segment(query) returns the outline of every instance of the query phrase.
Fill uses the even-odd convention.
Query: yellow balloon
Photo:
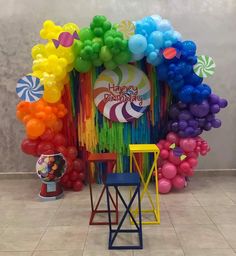
[[[55,23],[51,20],[46,20],[45,22],[44,20],[43,26],[44,28],[49,29],[55,26]]]
[[[78,26],[74,23],[67,23],[62,27],[63,29],[63,30],[72,34],[76,31],[78,33],[80,30]]]
[[[44,90],[44,92],[43,99],[49,103],[55,103],[59,101],[61,97],[61,91],[56,86],[52,86],[50,89],[46,87]]]
[[[39,54],[43,56],[44,54],[45,56],[45,45],[41,44],[38,44],[34,46],[31,51],[32,58],[35,59],[37,58],[37,54],[38,56]]]

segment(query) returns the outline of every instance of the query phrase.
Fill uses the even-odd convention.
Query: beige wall
[[[31,67],[30,51],[32,46],[39,41],[39,31],[44,20],[51,19],[61,24],[72,21],[82,27],[88,25],[92,17],[97,14],[103,14],[115,22],[125,19],[137,20],[147,15],[158,14],[170,20],[177,30],[182,33],[184,39],[191,39],[197,42],[199,53],[212,56],[215,60],[217,67],[215,75],[207,80],[215,92],[229,100],[229,107],[221,112],[219,116],[223,122],[222,128],[204,134],[213,149],[207,157],[201,158],[199,168],[204,169],[231,169],[236,167],[236,133],[234,127],[236,123],[236,107],[235,100],[236,92],[235,88],[236,40],[235,28],[236,20],[236,0],[118,0],[66,0],[0,0],[0,62],[1,66],[0,73],[0,172],[25,171],[33,171],[35,159],[24,154],[20,151],[20,143],[24,135],[24,128],[15,118],[15,107],[18,101],[15,91],[15,87],[17,79],[30,71]]]

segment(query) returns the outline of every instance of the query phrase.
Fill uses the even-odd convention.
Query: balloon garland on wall
[[[213,74],[215,69],[215,64],[212,58],[204,55],[196,56],[196,44],[192,41],[183,41],[179,32],[175,31],[169,21],[164,19],[156,14],[135,22],[127,21],[122,21],[118,24],[113,24],[104,16],[95,16],[89,27],[80,29],[76,24],[70,22],[61,27],[49,20],[45,21],[40,32],[41,38],[48,41],[44,44],[37,44],[32,49],[33,64],[31,73],[20,79],[17,84],[16,92],[22,101],[17,105],[17,117],[25,126],[27,138],[22,141],[21,147],[23,152],[35,156],[45,154],[62,153],[67,161],[67,170],[61,181],[64,187],[81,191],[85,177],[85,166],[83,161],[78,158],[78,146],[86,147],[86,150],[95,152],[114,151],[119,152],[118,167],[119,171],[123,171],[128,165],[128,154],[127,149],[129,143],[156,143],[160,149],[159,168],[159,189],[161,193],[167,193],[173,188],[180,189],[186,186],[187,177],[192,176],[197,165],[199,154],[206,155],[210,149],[206,141],[199,136],[204,131],[221,127],[221,121],[214,116],[223,108],[227,106],[227,101],[212,93],[211,89],[202,79]],[[145,170],[149,163],[148,157],[139,158]],[[105,92],[112,90],[112,97]],[[113,99],[120,101],[114,104]]]

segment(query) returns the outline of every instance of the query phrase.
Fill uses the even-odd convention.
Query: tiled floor
[[[161,196],[161,226],[143,226],[144,249],[137,251],[107,251],[108,226],[88,226],[90,206],[88,186],[80,193],[66,191],[64,199],[48,202],[39,201],[37,195],[40,183],[37,179],[17,180],[0,180],[0,256],[97,256],[117,255],[132,256],[157,256],[236,256],[236,176],[199,176],[193,177],[187,188],[183,191]],[[99,190],[101,186],[97,185],[94,190]]]

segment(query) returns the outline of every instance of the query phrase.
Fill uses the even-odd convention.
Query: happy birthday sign
[[[142,116],[145,111],[150,104],[150,86],[149,81],[147,77],[142,71],[135,67],[131,65],[122,65],[114,70],[104,70],[99,76],[95,83],[94,90],[94,98],[95,104],[100,112],[106,117],[111,120],[117,122],[129,122]]]

